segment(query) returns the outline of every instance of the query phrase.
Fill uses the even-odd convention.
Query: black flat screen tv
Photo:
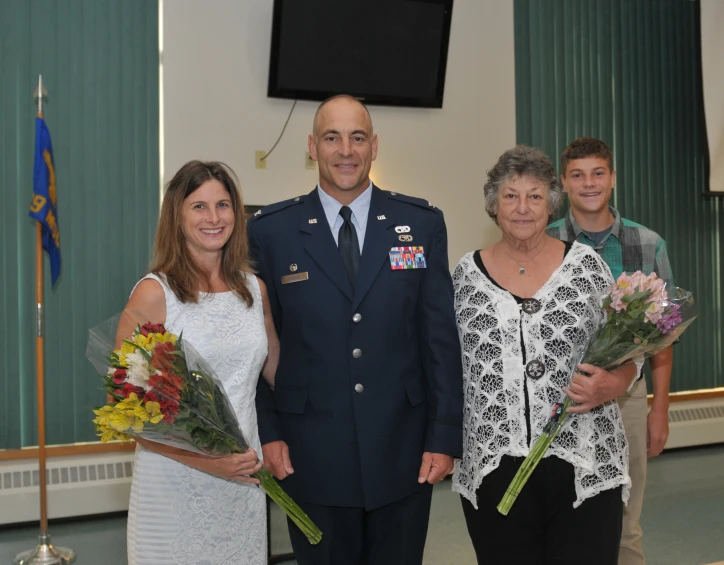
[[[442,108],[453,0],[274,0],[268,97],[321,101],[335,94],[349,94],[369,104]]]

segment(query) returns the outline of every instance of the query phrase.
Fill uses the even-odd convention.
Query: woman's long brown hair
[[[250,307],[253,303],[253,297],[246,284],[246,276],[252,276],[244,207],[240,192],[235,181],[235,174],[226,164],[218,162],[204,162],[196,160],[186,163],[167,184],[154,244],[153,258],[149,269],[152,273],[165,275],[169,286],[182,303],[197,302],[199,291],[211,291],[210,275],[194,261],[188,249],[182,227],[182,212],[184,200],[205,182],[214,178],[222,184],[229,195],[234,213],[234,226],[231,236],[221,251],[221,278]]]

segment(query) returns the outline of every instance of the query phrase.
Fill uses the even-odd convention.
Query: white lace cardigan
[[[614,281],[608,266],[590,247],[575,242],[561,265],[534,297],[542,307],[532,315],[524,312],[511,294],[492,283],[475,264],[474,253],[467,253],[457,265],[453,275],[456,317],[462,349],[465,394],[463,456],[456,467],[453,479],[453,490],[463,495],[477,508],[476,492],[486,475],[498,467],[502,455],[525,457],[529,452],[525,414],[525,395],[528,390],[532,445],[540,436],[554,404],[565,397],[560,387],[566,385],[577,360],[590,336],[602,322],[600,296]],[[599,492],[623,485],[623,500],[627,502],[630,483],[628,472],[628,446],[617,401],[610,401],[585,414],[572,416],[549,449],[546,456],[554,455],[572,464],[575,470],[576,507]],[[521,346],[521,323],[527,363],[539,359],[545,366],[545,373],[537,381],[526,377]]]

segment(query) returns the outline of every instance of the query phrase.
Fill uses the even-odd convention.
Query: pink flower
[[[637,271],[630,276],[631,284],[635,290],[642,291],[647,290],[647,286],[648,278],[642,271]]]
[[[650,323],[655,324],[659,321],[665,312],[664,305],[660,302],[651,302],[645,311],[645,321]]]
[[[647,290],[651,292],[646,302],[654,302],[652,301],[660,302],[667,299],[667,295],[664,286],[664,281],[658,277],[655,273],[651,273],[642,281],[641,290]]]
[[[655,273],[645,274],[641,271],[637,271],[631,274],[622,273],[617,280],[616,284],[610,294],[612,302],[610,306],[618,312],[626,309],[628,305],[623,299],[627,296],[632,296],[636,293],[642,292],[648,294],[645,301],[646,304],[654,304],[652,303],[664,304],[667,299],[667,294],[665,290],[664,283]],[[660,310],[654,307],[649,314],[647,313],[647,321],[654,323],[660,318]]]
[[[636,287],[636,279],[634,278],[639,273],[638,270],[632,277],[623,272],[619,277],[617,281],[616,286],[612,294],[621,295],[619,296],[627,295],[631,296],[634,292]]]

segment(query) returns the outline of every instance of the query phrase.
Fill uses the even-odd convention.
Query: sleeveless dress
[[[137,445],[128,515],[127,546],[129,565],[263,565],[267,564],[266,511],[265,493],[256,485],[231,481],[202,472]],[[167,285],[164,279],[151,274],[143,278],[160,282],[166,297],[166,329],[177,334],[183,330],[183,336],[211,366],[222,383],[236,414],[242,431],[252,447],[261,454],[255,405],[256,384],[267,354],[267,342],[260,289],[256,276],[250,275],[246,278],[255,303],[250,308],[233,292],[206,294],[200,293],[198,303],[181,303]]]

